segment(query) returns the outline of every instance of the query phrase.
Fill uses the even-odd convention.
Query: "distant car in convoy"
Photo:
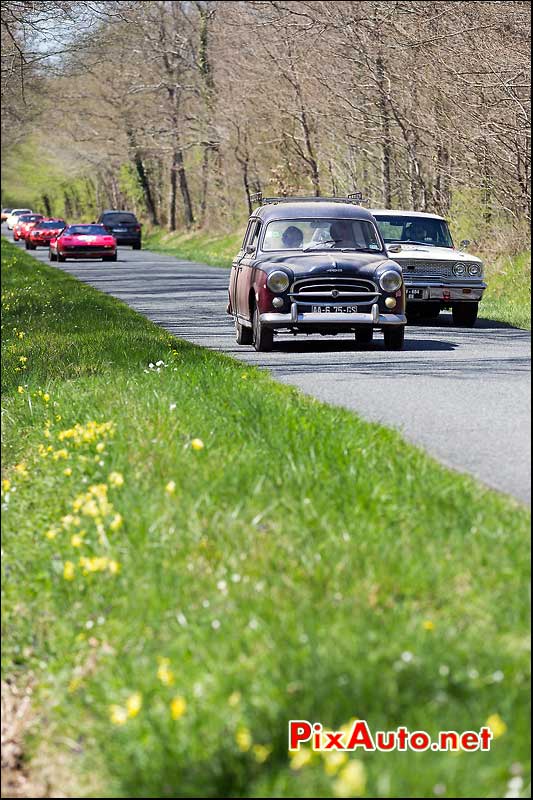
[[[141,249],[141,225],[134,214],[128,211],[112,210],[105,210],[97,220],[97,224],[103,225],[115,238],[118,245],[131,245],[133,249]]]
[[[51,238],[57,238],[61,232],[67,225],[65,220],[60,219],[44,218],[31,229],[26,237],[25,242],[26,249],[31,250],[35,249],[40,246],[44,246],[49,247]]]
[[[440,216],[428,213],[377,209],[370,211],[377,223],[389,253],[402,268],[406,290],[407,312],[409,317],[437,317],[442,309],[451,309],[454,325],[465,327],[473,327],[477,319],[479,302],[486,288],[483,278],[483,262],[478,258],[455,248],[446,220]],[[466,248],[470,243],[466,240],[461,243],[461,248]]]
[[[20,239],[25,240],[30,230],[39,222],[44,218],[43,215],[37,214],[26,214],[18,216],[18,220],[13,229],[13,240],[17,241]]]
[[[116,241],[113,236],[109,234],[103,226],[96,224],[75,224],[67,226],[56,238],[50,238],[49,249],[49,260],[63,262],[68,258],[81,259],[101,259],[105,261],[117,261]]]
[[[17,222],[20,215],[33,213],[32,209],[26,208],[16,208],[11,211],[11,214],[7,217],[6,222],[7,228],[12,231],[14,227]]]
[[[1,211],[0,218],[2,223],[5,222],[12,212],[14,210],[11,208],[3,208]]]
[[[261,198],[262,205],[252,213],[240,251],[233,262],[230,276],[228,312],[234,319],[237,344],[252,344],[258,352],[272,349],[274,332],[282,330],[295,334],[353,334],[357,343],[370,344],[375,329],[383,330],[385,349],[398,350],[403,347],[406,321],[404,287],[401,268],[388,255],[383,239],[371,214],[359,205],[360,197],[352,194],[345,198]]]

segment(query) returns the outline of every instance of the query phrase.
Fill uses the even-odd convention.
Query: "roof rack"
[[[304,196],[291,196],[269,197],[263,197],[262,192],[258,192],[250,196],[251,202],[263,205],[287,202],[328,202],[351,203],[356,205],[360,205],[363,198],[361,192],[350,193],[343,197]]]

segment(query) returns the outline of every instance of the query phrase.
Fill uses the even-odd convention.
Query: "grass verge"
[[[33,736],[34,753],[44,738],[63,763],[65,749],[81,784],[96,773],[102,796],[141,797],[504,796],[511,778],[526,777],[528,750],[528,512],[522,506],[440,466],[394,432],[315,401],[231,359],[175,339],[122,304],[3,242],[3,569],[4,673],[34,687],[35,704],[47,723]],[[287,719],[304,718],[339,727],[355,716],[367,719],[373,729],[476,730],[489,719],[496,737],[491,753],[356,754],[355,767],[335,758],[287,755]]]
[[[480,316],[509,324],[520,328],[531,329],[531,252],[527,251],[517,256],[499,256],[493,261],[488,257],[484,257],[488,287],[480,307]],[[243,232],[226,235],[214,235],[203,232],[181,233],[169,233],[161,229],[154,229],[145,237],[144,244],[146,248],[171,254],[179,258],[229,268],[241,244]]]

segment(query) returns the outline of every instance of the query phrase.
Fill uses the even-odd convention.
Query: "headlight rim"
[[[481,278],[483,274],[483,269],[482,264],[474,262],[468,265],[468,272],[469,276]]]
[[[397,291],[401,288],[403,281],[403,276],[401,272],[395,269],[389,268],[382,272],[379,276],[379,282],[380,288],[384,291],[388,293],[393,293]],[[397,284],[392,288],[385,286],[383,282],[385,277],[391,275],[396,276],[398,280]]]
[[[273,293],[278,295],[284,293],[289,288],[290,284],[290,277],[286,271],[280,269],[276,269],[268,274],[266,282],[267,288]],[[272,288],[271,283],[272,278],[277,275],[280,276],[284,276],[286,284],[283,288]]]
[[[468,273],[468,269],[466,263],[457,262],[452,266],[452,271],[455,277],[465,277]]]

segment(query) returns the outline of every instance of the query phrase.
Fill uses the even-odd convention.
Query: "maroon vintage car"
[[[252,344],[258,352],[272,349],[274,332],[282,330],[297,333],[330,335],[341,333],[353,333],[358,344],[370,344],[375,329],[383,330],[385,349],[400,350],[403,346],[406,321],[404,284],[401,267],[389,258],[383,239],[372,215],[360,205],[357,195],[344,198],[266,198],[251,215],[241,249],[233,263],[230,278],[228,312],[234,319],[238,344]]]

